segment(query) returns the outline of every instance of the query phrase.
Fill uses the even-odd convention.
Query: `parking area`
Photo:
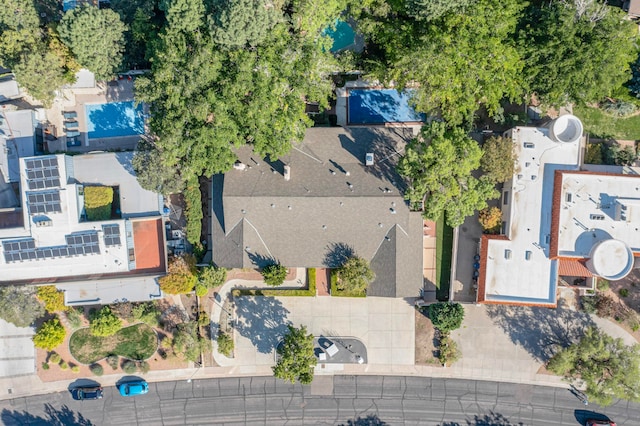
[[[0,319],[0,377],[13,377],[35,373],[35,349],[33,345],[32,338],[34,332],[31,327],[19,327]]]
[[[237,321],[234,364],[238,366],[262,366],[275,364],[274,350],[287,329],[287,323],[296,326],[305,325],[310,333],[317,337],[327,337],[330,341],[332,337],[353,337],[359,339],[366,349],[367,363],[385,365],[414,365],[415,327],[413,301],[401,299],[368,297],[364,298],[318,297],[237,297],[235,300]]]
[[[475,214],[466,218],[464,222],[458,229],[458,237],[455,265],[451,279],[452,287],[453,301],[460,302],[476,302],[476,290],[474,276],[474,271],[478,271],[473,265],[479,265],[477,256],[479,252],[479,245],[482,234],[482,228],[478,220],[478,211]]]

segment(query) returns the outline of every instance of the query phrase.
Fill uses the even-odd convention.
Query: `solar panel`
[[[67,245],[63,246],[40,248],[35,248],[35,241],[32,239],[27,239],[16,241],[2,241],[5,262],[15,262],[29,260],[34,260],[77,255],[100,254],[99,240],[96,232],[73,235],[66,235]]]
[[[37,189],[42,189],[58,187],[60,186],[60,177],[57,157],[49,157],[51,158],[33,159],[25,160],[28,187],[32,190]]]
[[[118,224],[109,224],[107,225],[103,225],[104,241],[106,246],[112,246],[121,245],[120,232],[120,228]]]
[[[55,189],[55,190],[44,191],[39,193],[29,192],[27,194],[27,201],[29,212],[30,214],[49,213],[59,213],[62,211],[61,206],[59,190]]]

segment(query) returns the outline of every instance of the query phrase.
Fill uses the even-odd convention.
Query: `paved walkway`
[[[329,275],[331,270],[324,268],[316,268],[316,287],[318,296],[330,296],[330,279]]]
[[[427,302],[436,302],[436,291],[437,285],[436,266],[437,262],[436,257],[437,242],[436,233],[436,222],[425,220],[423,226],[423,268],[424,290],[423,299]]]

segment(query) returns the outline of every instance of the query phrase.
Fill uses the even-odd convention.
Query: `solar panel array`
[[[97,232],[91,233],[87,233],[67,235],[66,238],[67,246],[36,248],[35,243],[33,239],[29,239],[17,241],[2,241],[5,261],[10,262],[72,256],[94,254],[99,254],[100,252]]]
[[[112,246],[121,245],[120,232],[120,228],[118,224],[109,224],[107,225],[103,225],[103,229],[105,246]]]
[[[47,158],[38,158],[25,160],[26,171],[27,175],[27,183],[30,190],[44,189],[51,188],[60,187],[60,176],[58,168],[58,161],[57,157],[51,157]]]
[[[61,207],[59,190],[49,190],[51,191],[31,192],[27,192],[27,203],[30,215],[41,213],[61,212]]]

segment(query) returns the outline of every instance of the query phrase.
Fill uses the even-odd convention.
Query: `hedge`
[[[198,178],[188,180],[184,193],[183,193],[186,206],[185,214],[187,223],[186,226],[186,236],[188,241],[192,244],[196,244],[200,242],[202,225],[201,221],[203,217],[201,193]]]
[[[290,290],[284,289],[267,289],[263,290],[249,289],[233,289],[231,294],[235,297],[242,296],[276,296],[280,297],[293,296],[310,296],[312,297],[316,295],[316,268],[307,268],[307,289],[301,289]]]
[[[366,297],[366,293],[360,293],[350,292],[338,289],[337,284],[338,274],[336,269],[332,269],[330,274],[331,290],[330,289],[331,296],[340,297]]]

